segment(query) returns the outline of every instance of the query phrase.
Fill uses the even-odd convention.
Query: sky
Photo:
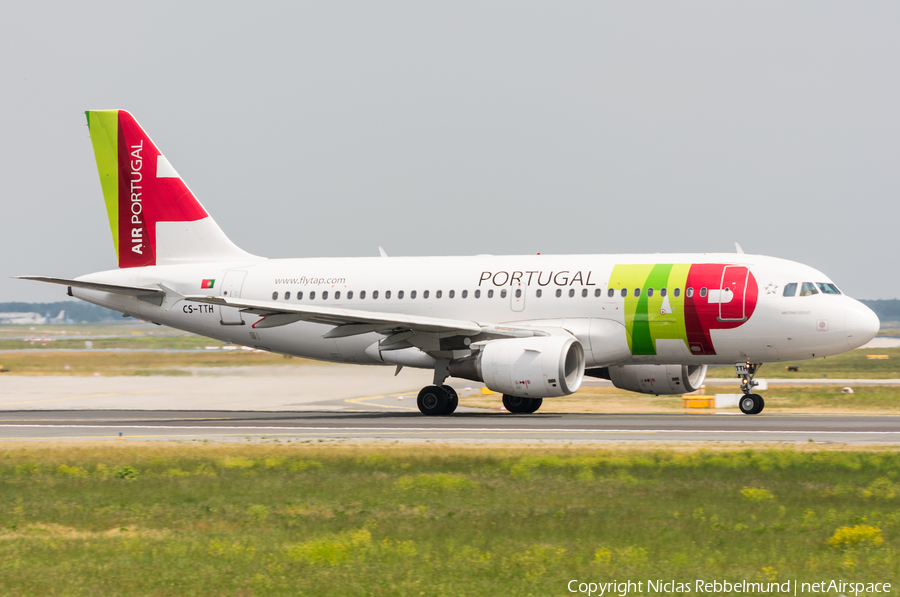
[[[13,275],[75,276],[116,267],[115,254],[83,110],[125,108],[135,116],[228,236],[245,251],[269,257],[373,256],[381,245],[391,255],[730,252],[738,241],[746,252],[789,258],[821,269],[849,295],[865,299],[900,298],[896,267],[900,180],[900,2],[485,2],[479,2],[133,3],[3,3],[0,16],[0,301],[62,301],[66,288],[10,279]]]

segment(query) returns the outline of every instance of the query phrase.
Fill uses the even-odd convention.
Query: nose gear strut
[[[763,396],[753,393],[753,389],[760,384],[752,379],[762,365],[761,363],[751,363],[748,361],[745,363],[736,363],[735,368],[736,374],[742,380],[740,386],[744,395],[739,402],[739,408],[745,414],[758,414],[763,410],[764,406]]]

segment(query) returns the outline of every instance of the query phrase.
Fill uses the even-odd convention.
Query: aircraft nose
[[[877,334],[880,328],[880,322],[877,316],[873,311],[863,304],[854,300],[852,304],[845,310],[845,326],[848,342],[851,348],[859,348],[874,338]]]

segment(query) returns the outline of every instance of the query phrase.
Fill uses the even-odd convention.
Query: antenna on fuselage
[[[380,256],[383,257],[388,257],[388,256],[384,249],[380,246],[378,248]]]
[[[735,242],[735,245],[736,253],[740,254],[744,254],[744,252],[738,242]]]

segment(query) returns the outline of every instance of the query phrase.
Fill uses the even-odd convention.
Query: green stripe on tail
[[[118,191],[119,184],[118,161],[118,110],[106,110],[102,111],[86,111],[86,115],[105,202],[117,257],[119,252]]]

